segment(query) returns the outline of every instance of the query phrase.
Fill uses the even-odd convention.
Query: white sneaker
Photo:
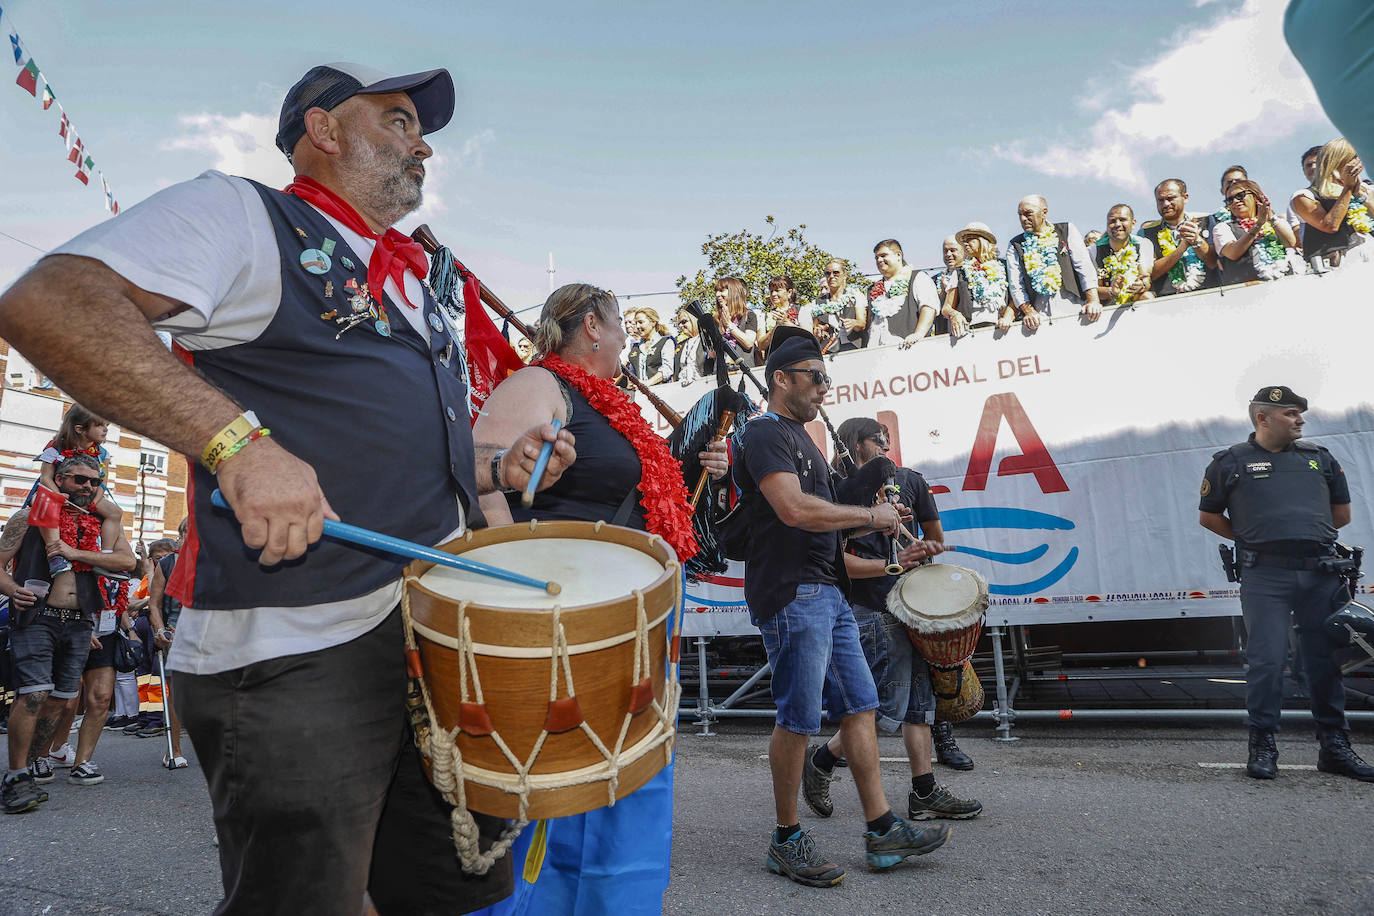
[[[69,744],[63,744],[57,753],[49,753],[48,760],[51,766],[55,768],[69,768],[74,765],[76,757],[76,753],[73,747]]]

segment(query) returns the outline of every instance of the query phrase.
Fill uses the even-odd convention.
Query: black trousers
[[[495,902],[511,894],[513,877],[509,856],[502,859],[484,876],[466,875],[459,868],[451,835],[450,807],[426,779],[403,711],[406,680],[400,612],[398,608],[376,629],[347,643],[318,652],[272,659],[214,675],[174,674],[173,697],[206,776],[214,809],[224,890],[216,914],[360,913],[365,888],[382,914],[463,914]],[[505,822],[478,815],[484,837],[494,837]]]

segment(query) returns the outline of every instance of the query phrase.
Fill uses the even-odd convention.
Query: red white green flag
[[[16,79],[16,84],[33,96],[37,97],[37,81],[39,74],[39,69],[31,57],[25,66],[20,71]]]
[[[42,104],[45,111],[49,109],[55,100],[55,96],[45,79],[42,97]]]

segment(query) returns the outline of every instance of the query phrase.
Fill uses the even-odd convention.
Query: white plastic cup
[[[24,581],[24,588],[37,596],[40,602],[44,600],[50,589],[50,583],[44,580],[31,579]]]

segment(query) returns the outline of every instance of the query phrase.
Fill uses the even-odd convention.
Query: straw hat
[[[987,224],[975,221],[969,223],[955,234],[956,240],[962,245],[972,236],[982,237],[995,247],[998,241]]]

